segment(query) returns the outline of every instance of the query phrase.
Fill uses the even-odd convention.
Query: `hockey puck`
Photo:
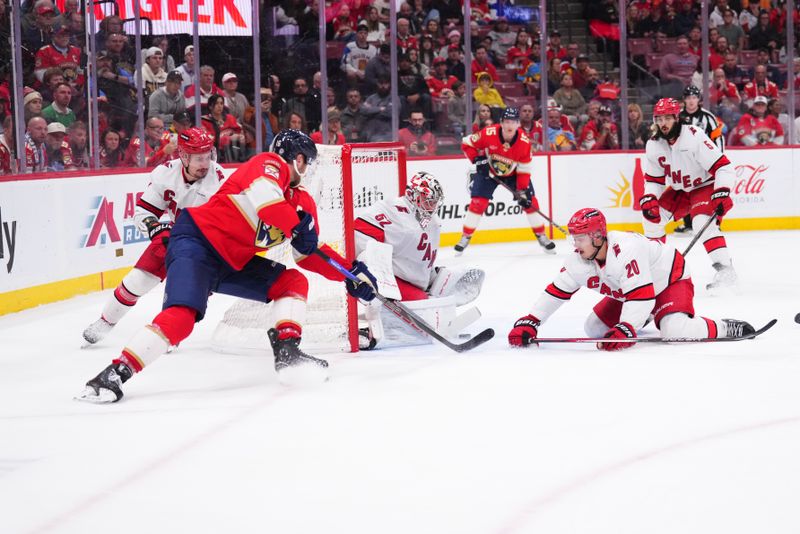
[[[800,313],[798,313],[795,317],[795,322],[799,324],[800,324]]]

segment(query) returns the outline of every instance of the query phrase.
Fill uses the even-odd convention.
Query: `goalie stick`
[[[376,298],[393,313],[420,333],[426,334],[453,350],[460,353],[470,350],[482,344],[491,339],[494,335],[494,331],[490,328],[484,330],[466,342],[458,344],[449,341],[441,335],[432,327],[417,315],[399,302],[385,297],[376,291]],[[317,248],[314,252],[344,276],[350,280],[359,283],[363,283],[363,281],[351,273],[335,260]]]
[[[752,339],[762,334],[771,328],[776,324],[777,319],[772,319],[763,327],[748,335],[734,337],[712,338],[672,338],[654,337],[632,338],[614,338],[611,342],[634,343],[644,342],[657,343],[695,343],[718,342],[731,342]],[[610,338],[592,338],[572,337],[570,338],[536,338],[534,343],[605,343],[610,341]]]
[[[512,195],[515,201],[518,201],[520,197],[520,193],[511,187],[496,176],[490,173],[489,177],[497,183],[507,189]],[[555,221],[540,210],[535,211],[549,223],[565,235],[568,235],[568,230],[555,222]]]

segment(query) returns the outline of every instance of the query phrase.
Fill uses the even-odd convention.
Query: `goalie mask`
[[[211,166],[211,162],[216,159],[216,151],[214,145],[214,139],[204,128],[193,127],[185,130],[178,135],[178,154],[183,166],[185,175],[191,181],[199,180],[205,177]]]
[[[419,171],[408,182],[405,195],[407,200],[414,209],[415,215],[422,228],[426,228],[439,206],[443,199],[443,191],[437,179],[432,175],[423,171]]]

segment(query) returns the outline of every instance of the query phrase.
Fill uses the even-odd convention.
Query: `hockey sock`
[[[724,335],[725,330],[725,326],[721,321],[717,321],[700,316],[690,317],[686,314],[682,313],[675,313],[666,316],[660,321],[659,328],[663,337],[672,338],[715,338]]]
[[[160,279],[156,276],[138,269],[134,268],[125,277],[120,283],[114,291],[112,298],[108,300],[103,309],[101,316],[107,322],[114,325],[135,305],[139,298],[151,290],[160,283]]]
[[[302,326],[306,316],[306,302],[308,291],[308,282],[304,275],[295,269],[288,269],[282,273],[270,287],[267,295],[268,299],[274,301],[272,307],[272,315],[275,320],[275,327],[278,332],[278,338],[282,340],[289,338],[299,338],[302,334]]]
[[[489,199],[478,197],[471,198],[471,200],[464,222],[462,233],[467,236],[471,236],[477,228],[483,214],[487,208],[489,203]]]
[[[703,244],[710,258],[712,263],[718,263],[727,266],[731,265],[731,260],[729,252],[727,248],[725,238],[719,235],[706,240]]]
[[[545,231],[544,220],[539,213],[534,211],[535,212],[526,212],[526,217],[532,230],[534,234],[543,234]]]
[[[123,350],[121,355],[114,363],[123,362],[137,372],[141,371],[145,366],[149,365],[168,349],[170,345],[177,345],[191,333],[196,319],[196,313],[193,309],[182,306],[174,306],[164,310],[155,317],[152,324],[148,325],[139,332],[134,337]]]

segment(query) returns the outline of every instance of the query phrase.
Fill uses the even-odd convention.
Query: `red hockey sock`
[[[716,250],[726,247],[726,242],[724,236],[715,236],[703,242],[703,245],[708,253],[711,253]]]
[[[196,311],[188,307],[182,306],[172,306],[159,313],[152,322],[153,326],[157,327],[168,340],[170,344],[177,345],[183,340],[189,336],[193,329],[196,318]]]
[[[278,339],[283,340],[293,338],[300,338],[302,335],[302,329],[301,325],[293,322],[286,321],[282,321],[276,324],[276,328],[278,332]]]
[[[139,296],[132,293],[125,287],[123,283],[120,283],[114,291],[114,295],[118,302],[126,306],[130,307],[135,305],[139,298]]]
[[[702,318],[706,323],[708,330],[708,338],[715,338],[719,337],[718,332],[717,323],[713,320],[703,317]]]
[[[305,301],[308,295],[308,280],[301,272],[296,269],[287,269],[276,279],[268,289],[267,298],[272,301],[287,297],[299,299]]]

